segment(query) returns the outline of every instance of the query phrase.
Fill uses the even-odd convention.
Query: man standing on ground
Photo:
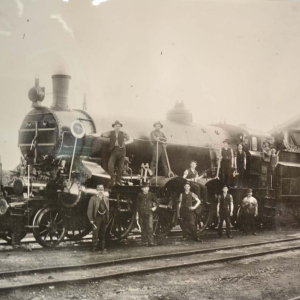
[[[191,192],[190,191],[191,185],[190,187],[190,182],[186,182],[184,186],[184,192],[180,194],[179,201],[179,215],[182,219],[181,225],[183,236],[183,240],[187,240],[187,230],[189,230],[195,241],[199,242],[203,241],[199,239],[197,234],[197,230],[195,224],[195,219],[194,210],[199,206],[201,202],[197,196],[197,195]],[[193,200],[195,199],[196,203],[193,207]]]
[[[217,217],[219,218],[219,222],[218,233],[219,239],[222,235],[222,231],[223,225],[224,219],[226,223],[226,234],[228,238],[233,238],[230,234],[230,216],[233,216],[233,207],[234,209],[233,203],[233,199],[232,195],[228,193],[228,188],[225,184],[222,190],[222,194],[218,196],[217,213]]]
[[[153,174],[155,174],[156,167],[158,164],[160,157],[163,167],[164,177],[168,177],[169,170],[167,162],[166,154],[165,153],[165,149],[167,145],[167,139],[164,134],[161,130],[163,128],[163,124],[158,121],[158,122],[154,123],[153,125],[155,129],[150,134],[150,138],[153,145],[152,154],[152,159],[151,163],[150,168]]]
[[[109,217],[109,202],[108,198],[104,195],[104,185],[97,185],[97,195],[95,195],[90,199],[87,212],[88,219],[93,226],[94,227],[92,235],[92,251],[96,251],[98,246],[101,251],[105,251],[105,242],[106,228],[108,223]]]
[[[247,235],[247,234],[251,229],[251,231],[253,235],[257,235],[255,231],[254,216],[255,218],[258,214],[258,205],[257,201],[252,195],[252,189],[248,189],[247,192],[247,197],[244,198],[241,205],[243,210],[242,214],[244,221],[244,231],[243,235]]]
[[[147,246],[155,246],[153,232],[153,213],[159,205],[157,198],[153,193],[149,192],[149,185],[146,181],[142,185],[142,192],[138,194],[137,199],[137,212],[136,217],[137,221],[140,220],[142,245]]]

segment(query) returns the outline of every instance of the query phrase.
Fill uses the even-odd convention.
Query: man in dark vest
[[[111,125],[114,129],[113,131],[109,131],[101,134],[101,137],[110,138],[109,149],[111,152],[109,159],[108,166],[108,173],[111,175],[112,185],[116,183],[121,186],[121,178],[123,170],[126,153],[126,149],[125,145],[132,143],[133,139],[126,133],[120,130],[123,125],[119,121],[115,121],[115,123]],[[118,169],[116,179],[116,181],[114,177],[114,170],[116,161],[119,163],[117,165]]]
[[[244,150],[243,151],[243,147],[242,143],[239,143],[238,146],[237,154],[236,159],[236,163],[238,175],[237,180],[237,185],[238,187],[242,187],[243,182],[244,170],[246,170],[246,165],[247,161],[246,158],[246,154]]]
[[[164,177],[168,177],[169,170],[168,166],[164,147],[168,146],[167,145],[167,139],[164,134],[161,130],[163,128],[163,124],[159,122],[157,122],[153,124],[153,125],[155,129],[150,134],[150,138],[153,145],[152,152],[152,159],[150,167],[152,174],[155,174],[156,166],[157,165],[160,158],[163,166]]]
[[[222,233],[223,223],[225,219],[226,225],[226,234],[228,238],[233,238],[230,234],[230,218],[233,214],[233,207],[234,209],[233,203],[233,199],[232,195],[228,193],[228,187],[225,185],[222,190],[222,194],[218,196],[217,212],[217,216],[219,219],[218,236],[221,237]]]
[[[184,186],[184,192],[180,194],[179,201],[179,215],[182,219],[180,225],[182,229],[183,236],[183,240],[187,240],[187,230],[189,230],[195,241],[199,242],[203,241],[199,239],[197,234],[197,230],[195,224],[195,218],[194,211],[201,203],[201,202],[195,193],[190,192],[190,188],[191,188],[190,182],[186,182]],[[196,203],[193,207],[193,201],[196,201]]]
[[[109,219],[109,202],[108,198],[104,195],[104,185],[97,185],[97,195],[95,195],[90,199],[87,212],[88,219],[93,226],[92,243],[92,251],[96,251],[98,246],[100,249],[100,251],[105,251],[105,241],[106,229]]]
[[[221,150],[221,155],[222,159],[221,163],[222,171],[222,180],[225,185],[230,186],[230,180],[231,170],[233,167],[233,152],[231,148],[229,148],[229,142],[226,138],[223,142],[224,147]]]
[[[153,229],[153,213],[159,205],[157,198],[153,193],[149,192],[149,185],[146,181],[142,185],[142,192],[138,194],[137,201],[137,212],[136,217],[137,221],[140,220],[142,245],[155,246],[154,242]]]
[[[191,187],[195,192],[199,199],[203,200],[204,203],[207,203],[207,188],[203,185],[199,183],[197,183],[197,180],[200,178],[196,169],[197,165],[197,162],[194,160],[193,159],[190,163],[190,168],[184,171],[183,178],[190,182]]]

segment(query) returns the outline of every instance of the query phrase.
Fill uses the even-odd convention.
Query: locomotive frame
[[[46,247],[55,247],[66,237],[72,240],[79,240],[92,230],[86,214],[89,198],[96,193],[95,186],[101,182],[106,186],[110,179],[107,171],[108,154],[107,140],[89,135],[107,128],[112,119],[107,117],[97,118],[81,110],[71,110],[68,105],[68,92],[70,75],[53,75],[53,102],[50,109],[41,105],[44,95],[44,89],[40,88],[37,79],[35,87],[30,90],[29,95],[33,108],[26,116],[19,131],[19,146],[22,153],[22,160],[14,180],[4,187],[0,207],[4,208],[0,216],[0,237],[14,244],[20,242],[27,232],[32,232],[37,242]],[[281,163],[276,170],[276,186],[272,186],[269,163],[264,161],[261,154],[263,142],[274,140],[269,134],[241,127],[224,124],[214,124],[206,127],[193,123],[191,113],[178,103],[167,115],[166,128],[169,139],[168,153],[174,173],[181,174],[191,158],[199,161],[200,172],[206,170],[205,175],[197,182],[207,187],[209,204],[205,203],[195,213],[198,232],[203,232],[208,226],[213,227],[218,223],[215,213],[216,196],[221,190],[222,183],[219,179],[220,148],[224,139],[228,139],[233,143],[240,142],[244,144],[247,156],[246,183],[247,187],[252,188],[259,205],[258,223],[263,227],[273,227],[276,214],[276,204],[283,199],[284,186],[283,182],[287,180],[284,167],[289,168],[288,162],[291,157],[288,153],[282,151],[279,156]],[[123,117],[124,122],[134,135],[134,144],[128,146],[129,160],[132,166],[126,168],[131,174],[124,174],[123,179],[126,185],[112,187],[109,192],[110,208],[110,216],[107,234],[110,239],[119,240],[127,236],[135,225],[135,201],[142,179],[137,172],[142,163],[151,161],[151,144],[149,137],[151,121]],[[150,179],[151,189],[158,197],[160,205],[154,215],[154,232],[156,236],[166,236],[178,222],[178,204],[177,200],[185,182],[181,177],[167,178],[160,176]],[[235,208],[231,223],[237,227],[239,223],[239,208],[242,200],[245,196],[245,188],[235,188],[228,191],[233,195]],[[74,120],[80,128],[83,138],[78,138],[72,134]],[[300,176],[296,171],[289,182],[295,182]],[[299,197],[299,192],[294,196]]]

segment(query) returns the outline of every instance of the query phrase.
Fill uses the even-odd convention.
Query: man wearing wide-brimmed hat
[[[162,123],[158,121],[153,124],[154,129],[150,134],[150,138],[153,145],[152,154],[152,159],[151,163],[150,168],[153,174],[155,174],[156,166],[157,165],[160,158],[163,166],[164,177],[168,177],[169,170],[167,161],[165,151],[163,147],[166,147],[167,143],[167,139],[164,134],[161,130],[163,128],[163,124]]]
[[[230,185],[230,180],[231,170],[233,167],[233,153],[232,149],[229,146],[230,143],[228,139],[225,139],[223,142],[223,147],[221,150],[221,156],[222,160],[221,161],[222,179],[223,183],[229,187]]]
[[[141,237],[143,245],[154,246],[153,227],[153,213],[159,205],[157,198],[153,193],[149,192],[149,185],[146,181],[141,186],[142,192],[138,194],[137,199],[137,210],[136,219],[140,221],[141,227]]]
[[[116,183],[121,185],[121,178],[123,170],[126,153],[126,149],[125,145],[132,143],[133,139],[126,133],[120,130],[123,125],[119,121],[115,121],[115,123],[111,125],[114,129],[113,131],[109,131],[101,134],[101,137],[110,138],[109,149],[111,152],[109,159],[108,166],[108,172],[111,177],[113,186]],[[116,160],[118,163],[118,169],[116,179],[115,181],[114,177],[114,171]]]
[[[247,191],[247,195],[248,196],[243,199],[241,204],[242,208],[242,216],[244,225],[243,228],[243,235],[247,235],[250,229],[253,235],[257,235],[255,231],[254,216],[255,218],[258,214],[258,205],[257,201],[252,195],[252,189],[248,189]]]

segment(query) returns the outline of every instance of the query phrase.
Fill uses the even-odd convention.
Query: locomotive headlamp
[[[35,81],[35,86],[30,89],[28,93],[28,96],[30,100],[36,104],[38,103],[36,102],[42,102],[44,100],[45,96],[45,88],[39,86],[39,80],[38,76],[36,76]]]
[[[70,128],[73,135],[75,137],[80,139],[81,138],[85,135],[85,130],[83,124],[78,120],[74,120],[76,121],[73,121]]]
[[[8,209],[8,205],[6,201],[7,200],[1,199],[0,200],[0,215],[4,215],[6,213]]]
[[[26,187],[26,184],[23,179],[20,178],[16,178],[13,183],[13,189],[15,193],[15,194],[20,195],[24,192],[23,191],[24,187]]]

